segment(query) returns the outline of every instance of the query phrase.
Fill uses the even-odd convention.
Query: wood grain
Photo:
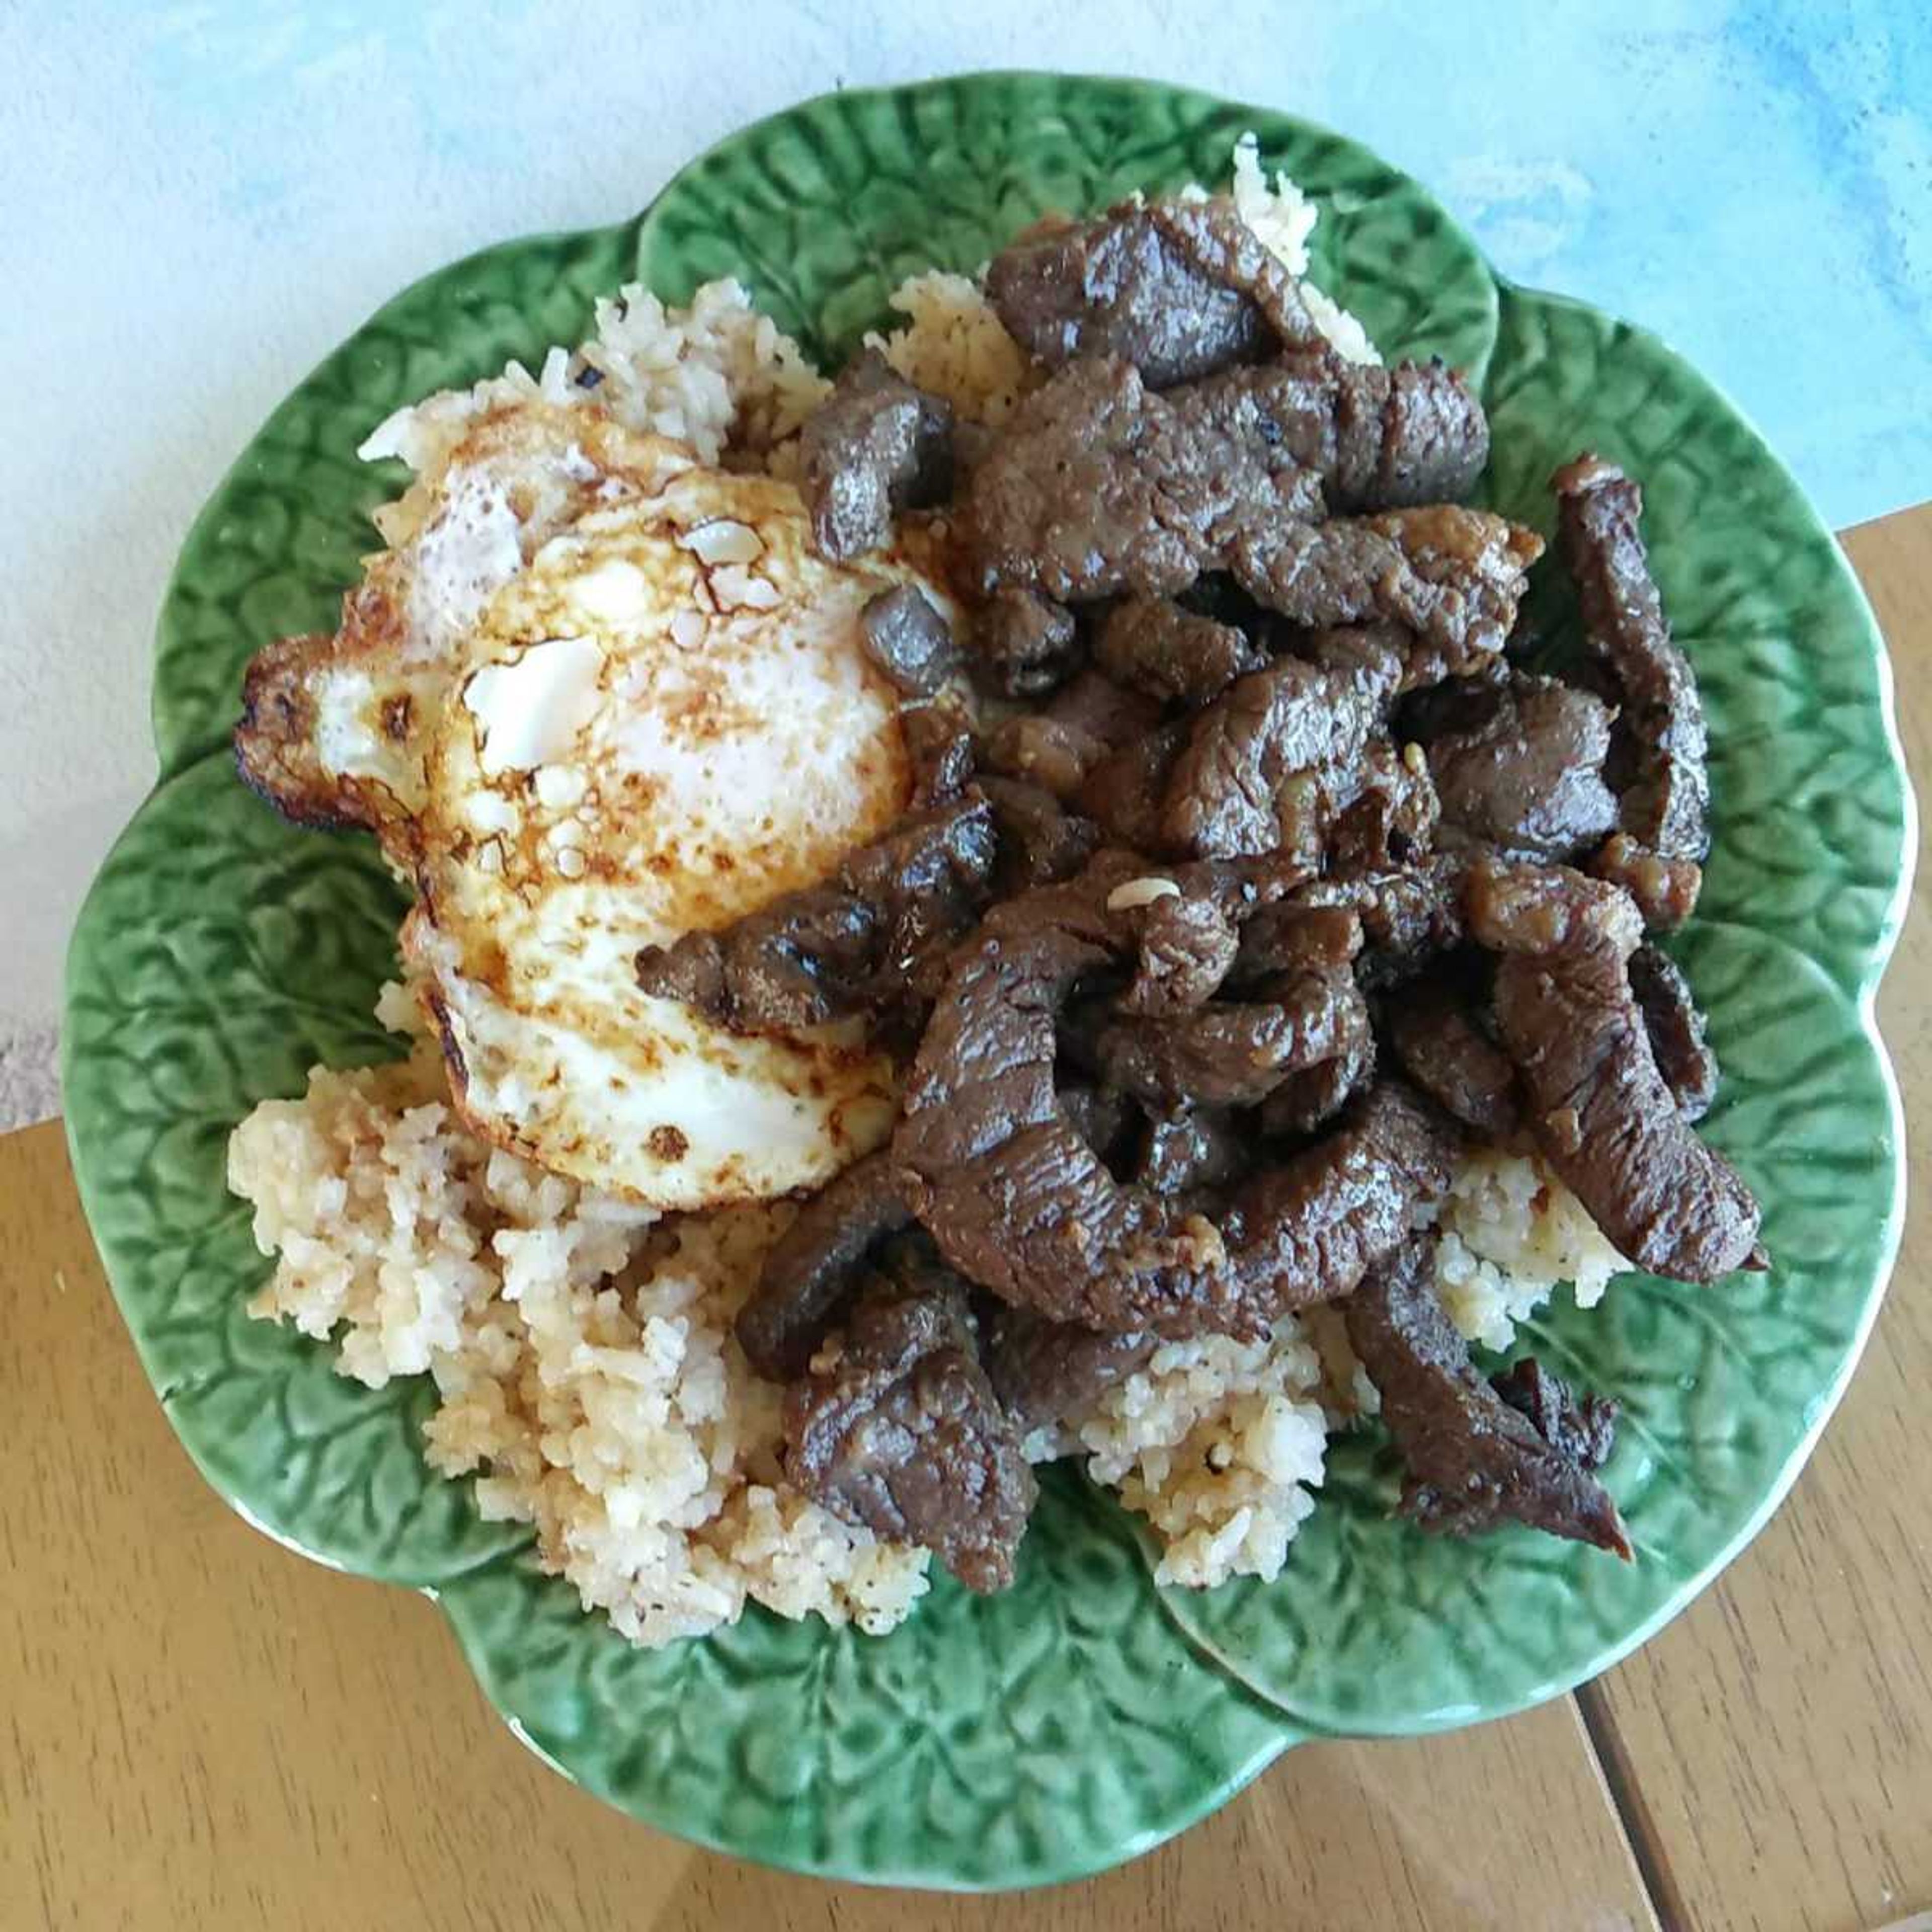
[[[1787,1505],[1746,1555],[1678,1624],[1592,1689],[1640,1786],[1652,1850],[1670,1874],[1665,1913],[1696,1928],[1877,1928],[1932,1906],[1932,1301],[1923,1292],[1932,1264],[1924,1112],[1932,1084],[1932,875],[1922,839],[1912,910],[1878,1007],[1907,1106],[1914,1202],[1894,1281],[1867,1354],[1838,1414]],[[1898,682],[1901,727],[1914,773],[1932,772],[1932,507],[1852,531],[1844,541],[1885,628]]]
[[[248,1529],[202,1483],[167,1429],[114,1310],[75,1200],[58,1126],[0,1138],[0,1407],[16,1458],[0,1508],[0,1927],[315,1928],[515,1928],[759,1927],[770,1932],[1152,1932],[1156,1927],[1310,1927],[1331,1932],[1454,1932],[1492,1925],[1502,1870],[1516,1932],[1654,1926],[1640,1879],[1570,1702],[1450,1738],[1294,1752],[1214,1820],[1130,1866],[1084,1884],[1004,1899],[937,1898],[799,1880],[692,1849],[634,1824],[567,1785],[523,1750],[483,1702],[436,1612],[419,1597],[317,1568]],[[1472,1846],[1502,1833],[1504,1862]]]

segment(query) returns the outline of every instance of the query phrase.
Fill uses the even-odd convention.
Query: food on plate
[[[532,1522],[542,1559],[635,1641],[657,1644],[766,1608],[889,1630],[927,1590],[933,1559],[974,1591],[1011,1583],[1046,1460],[1072,1456],[1148,1524],[1159,1580],[1195,1587],[1281,1572],[1336,1432],[1380,1418],[1406,1469],[1402,1510],[1426,1531],[1465,1535],[1510,1521],[1634,1556],[1608,1484],[1616,1404],[1525,1355],[1491,1373],[1476,1364],[1562,1281],[1587,1307],[1633,1266],[1698,1282],[1767,1263],[1749,1189],[1696,1132],[1718,1078],[1690,984],[1652,938],[1688,916],[1710,841],[1702,711],[1647,567],[1636,484],[1588,453],[1552,479],[1561,560],[1526,525],[1465,502],[1489,458],[1490,425],[1465,377],[1433,360],[1384,365],[1364,330],[1308,279],[1314,208],[1243,143],[1228,194],[1194,190],[1034,224],[974,277],[928,272],[894,295],[898,321],[828,381],[729,283],[676,310],[627,288],[579,349],[398,412],[364,446],[414,470],[334,634],[266,644],[249,670],[236,749],[244,776],[292,820],[369,830],[412,898],[381,1016],[410,1043],[398,1064],[314,1076],[304,1099],[265,1101],[233,1134],[229,1171],[277,1265],[252,1310],[337,1341],[344,1373],[434,1378],[426,1452],[491,1515]],[[1521,614],[1533,567],[1572,577],[1587,641],[1580,666],[1528,668]]]

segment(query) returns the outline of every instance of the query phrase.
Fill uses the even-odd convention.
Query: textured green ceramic
[[[73,944],[65,1042],[67,1115],[84,1198],[127,1321],[173,1426],[211,1480],[262,1528],[332,1564],[424,1588],[441,1603],[484,1688],[524,1738],[572,1778],[652,1825],[761,1860],[875,1880],[993,1887],[1068,1877],[1127,1858],[1213,1808],[1285,1746],[1328,1732],[1408,1733],[1515,1711],[1600,1670],[1676,1612],[1762,1522],[1796,1474],[1854,1364],[1895,1250],[1901,1202],[1898,1108],[1869,1010],[1901,908],[1910,820],[1880,638],[1844,561],[1786,473],[1724,398],[1654,338],[1583,308],[1503,284],[1429,196],[1356,146],[1280,115],[1138,82],[1004,74],[819,100],[744,131],[692,164],[640,219],[602,231],[508,244],[434,275],[395,299],[296,390],[250,445],[190,534],[161,617],[154,709],[162,780],[101,872]],[[1634,1566],[1522,1532],[1459,1546],[1392,1522],[1393,1470],[1372,1441],[1340,1445],[1325,1496],[1278,1582],[1195,1596],[1154,1589],[1130,1520],[1062,1472],[1049,1481],[1010,1593],[982,1602],[944,1581],[904,1629],[883,1641],[752,1613],[730,1632],[657,1654],[632,1652],[532,1565],[524,1534],[476,1516],[467,1489],[429,1477],[417,1448],[426,1395],[414,1382],[374,1394],[332,1374],[324,1350],[242,1312],[265,1267],[222,1180],[224,1138],[258,1098],[298,1092],[311,1062],[358,1063],[392,1050],[368,1015],[392,960],[399,904],[366,841],[294,832],[242,792],[226,754],[244,658],[275,634],[327,626],[370,537],[366,514],[400,479],[356,463],[354,446],[396,404],[584,333],[593,296],[637,275],[671,298],[729,272],[824,358],[849,348],[902,274],[932,262],[970,268],[1035,213],[1225,173],[1234,137],[1246,128],[1323,203],[1316,273],[1390,354],[1440,352],[1481,380],[1495,433],[1491,500],[1547,530],[1544,478],[1586,443],[1627,464],[1645,483],[1652,559],[1709,706],[1718,845],[1700,914],[1681,942],[1728,1076],[1708,1130],[1763,1196],[1774,1271],[1701,1290],[1636,1280],[1588,1316],[1562,1301],[1534,1326],[1540,1352],[1626,1404],[1621,1446],[1607,1473],[1640,1550]]]

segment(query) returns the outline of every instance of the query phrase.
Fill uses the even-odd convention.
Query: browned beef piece
[[[1358,873],[1404,866],[1429,851],[1435,840],[1442,811],[1428,764],[1418,747],[1409,744],[1399,750],[1389,739],[1378,736],[1369,738],[1354,763],[1331,769],[1325,780],[1328,793],[1328,861],[1339,873]]]
[[[1431,1246],[1412,1238],[1372,1270],[1343,1307],[1350,1342],[1381,1396],[1381,1416],[1406,1467],[1401,1509],[1425,1529],[1456,1535],[1472,1534],[1512,1520],[1631,1558],[1627,1532],[1613,1501],[1579,1462],[1545,1438],[1530,1420],[1502,1399],[1476,1370],[1431,1286]]]
[[[1351,967],[1361,951],[1364,938],[1361,920],[1358,912],[1345,905],[1306,904],[1305,888],[1274,904],[1259,910],[1242,927],[1236,962],[1229,978],[1244,986],[1282,973],[1341,972]]]
[[[1056,1082],[1058,1102],[1070,1124],[1112,1169],[1131,1156],[1130,1138],[1137,1132],[1145,1118],[1128,1096],[1116,1090],[1082,1081]]]
[[[1146,694],[1117,681],[1102,669],[1090,668],[1078,673],[1054,693],[1042,707],[1042,714],[1055,723],[1084,731],[1111,749],[1122,747],[1159,726],[1162,716],[1162,705]]]
[[[1269,852],[1284,844],[1277,798],[1289,774],[1346,765],[1358,758],[1390,689],[1373,681],[1318,670],[1297,658],[1283,658],[1239,680],[1191,722],[1186,743],[1169,773],[1161,814],[1161,848],[1212,856]]]
[[[1137,366],[1149,387],[1159,388],[1266,353],[1282,344],[1315,344],[1321,340],[1292,278],[1224,200],[1202,204],[1164,200],[1144,206],[1124,204],[1089,222],[1040,224],[995,256],[987,270],[987,293],[1003,323],[1036,360],[1054,368],[1079,356],[1116,356]]]
[[[1618,802],[1604,778],[1612,714],[1595,696],[1556,680],[1517,676],[1509,682],[1471,693],[1459,718],[1427,741],[1426,754],[1445,824],[1470,838],[1508,853],[1534,858],[1566,859],[1597,844],[1616,824]]]
[[[1123,1017],[1102,1028],[1095,1046],[1104,1079],[1152,1108],[1166,1111],[1190,1104],[1246,1106],[1260,1103],[1290,1074],[1336,1058],[1350,1043],[1360,998],[1352,979],[1345,976],[1306,974],[1274,984],[1268,1000],[1238,1004],[1217,1000],[1168,1018]]]
[[[1262,668],[1267,655],[1238,628],[1185,610],[1167,598],[1132,597],[1111,611],[1096,642],[1096,662],[1111,676],[1162,700],[1198,706],[1217,697],[1236,677]]]
[[[1022,1436],[1082,1414],[1110,1388],[1143,1366],[1160,1342],[1153,1334],[1111,1334],[1049,1319],[1025,1309],[1001,1306],[993,1317],[985,1357],[988,1379]]]
[[[1640,534],[1642,492],[1618,467],[1586,452],[1554,476],[1562,552],[1577,585],[1588,646],[1612,674],[1622,698],[1620,727],[1630,746],[1633,774],[1622,798],[1619,830],[1657,858],[1677,864],[1701,864],[1708,850],[1707,737],[1694,673],[1671,635]],[[1682,892],[1654,897],[1645,908],[1669,914],[1682,899]]]
[[[1136,954],[1132,978],[1115,1004],[1122,1014],[1159,1017],[1196,1009],[1218,991],[1237,957],[1240,943],[1234,920],[1227,905],[1210,892],[1162,896],[1126,915],[1135,936]]]
[[[1231,370],[1200,386],[1201,392],[1215,394],[1231,419],[1281,448],[1326,478],[1330,504],[1336,510],[1390,508],[1457,500],[1467,493],[1487,460],[1490,435],[1481,404],[1462,376],[1436,361],[1386,368],[1348,364],[1325,344],[1258,367]]]
[[[1184,723],[1161,727],[1130,742],[1101,760],[1088,774],[1076,800],[1081,811],[1100,825],[1112,840],[1121,845],[1152,854],[1162,848],[1162,814],[1169,775],[1186,742],[1188,729]]]
[[[953,803],[959,798],[973,778],[977,757],[972,729],[962,710],[944,698],[934,702],[907,706],[900,714],[902,728],[915,776],[914,806],[919,809]]]
[[[805,496],[817,550],[829,560],[849,560],[889,543],[895,512],[944,501],[952,487],[950,406],[903,381],[876,350],[867,350],[847,367],[827,398],[805,423],[800,435]]]
[[[1544,547],[1534,532],[1490,513],[1444,504],[1321,522],[1283,517],[1250,518],[1232,530],[1222,553],[1237,582],[1258,602],[1298,624],[1319,628],[1382,620],[1406,626],[1438,654],[1444,675],[1468,675],[1495,662],[1508,636],[1527,584],[1526,572]]]
[[[1490,1378],[1490,1386],[1508,1406],[1528,1419],[1543,1439],[1559,1454],[1582,1468],[1594,1471],[1607,1462],[1614,1449],[1618,1402],[1586,1393],[1580,1396],[1533,1357],[1525,1357],[1507,1370]]]
[[[965,1286],[932,1256],[928,1244],[904,1242],[855,1308],[836,1341],[837,1360],[792,1384],[785,1405],[786,1474],[804,1492],[840,1516],[888,1538],[929,1547],[964,1584],[982,1594],[1006,1588],[1037,1490],[1015,1430],[980,1366]]]
[[[1350,1105],[1337,1131],[1276,1167],[1260,1171],[1234,1191],[1222,1222],[1223,1237],[1258,1310],[1270,1322],[1288,1310],[1350,1294],[1369,1268],[1410,1238],[1415,1210],[1445,1193],[1451,1176],[1456,1138],[1444,1121],[1400,1083],[1382,1080]]]
[[[933,1011],[908,1086],[892,1154],[909,1201],[952,1266],[1003,1300],[1094,1328],[1186,1334],[1256,1327],[1215,1232],[1146,1189],[1121,1185],[1074,1125],[1055,1091],[1056,1018],[1081,980],[1116,970],[1132,945],[1122,915],[1106,909],[1112,890],[1136,876],[1140,862],[1130,854],[1106,854],[1071,884],[1039,889],[992,908],[974,938],[955,955],[951,976]]]
[[[1462,896],[1466,862],[1454,855],[1440,855],[1405,866],[1330,876],[1301,887],[1291,902],[1298,906],[1340,908],[1355,913],[1360,920],[1365,943],[1357,971],[1364,986],[1382,987],[1406,980],[1462,937]],[[1244,962],[1250,940],[1264,945],[1270,937],[1263,914],[1244,934]]]
[[[808,1202],[766,1256],[757,1287],[736,1317],[734,1333],[753,1369],[770,1380],[784,1382],[802,1374],[856,1283],[867,1256],[880,1240],[905,1227],[913,1217],[898,1193],[887,1156],[883,1150],[866,1156],[835,1178]]]
[[[1660,1072],[1687,1121],[1694,1123],[1704,1117],[1714,1098],[1719,1077],[1717,1060],[1706,1043],[1705,1018],[1696,1007],[1686,978],[1673,960],[1653,945],[1639,946],[1628,962],[1630,980]]]
[[[1680,1281],[1711,1281],[1736,1268],[1768,1265],[1756,1241],[1760,1210],[1741,1176],[1696,1136],[1659,1070],[1626,965],[1641,936],[1641,918],[1627,896],[1574,872],[1498,867],[1473,870],[1466,895],[1472,937],[1499,955],[1493,1001],[1500,1036],[1523,1080],[1529,1124],[1550,1160],[1616,1247],[1636,1266]]]
[[[1056,884],[1072,878],[1088,864],[1099,844],[1100,828],[1091,818],[1068,813],[1053,795],[1039,785],[994,776],[982,777],[979,786],[992,812],[996,834],[998,856],[994,880],[996,896],[1004,898],[1040,885]]]
[[[1006,718],[994,730],[985,748],[984,764],[990,771],[1041,788],[1064,803],[1076,797],[1089,772],[1108,754],[1105,742],[1077,724],[1066,724],[1038,713],[1025,713]]]
[[[1294,653],[1327,670],[1346,670],[1380,677],[1398,694],[1426,692],[1453,678],[1457,682],[1450,688],[1460,694],[1508,676],[1507,660],[1500,655],[1481,656],[1473,661],[1460,645],[1451,649],[1424,639],[1403,624],[1382,619],[1359,623],[1325,626],[1295,638],[1291,644]]]
[[[1012,698],[1039,698],[1054,690],[1077,669],[1081,654],[1074,620],[1064,605],[1024,589],[998,589],[976,614],[971,633],[973,670],[978,682],[998,694]]]
[[[1129,592],[1159,596],[1183,590],[1233,546],[1237,536],[1322,514],[1320,478],[1257,439],[1240,440],[1179,403],[1147,392],[1132,366],[1112,357],[1076,361],[1023,400],[969,481],[963,497],[962,527],[982,590],[1027,589],[1064,603]]]
[[[879,593],[867,602],[861,614],[862,648],[868,660],[904,694],[916,698],[932,697],[958,667],[958,653],[946,620],[916,586],[906,583]]]
[[[976,917],[988,893],[996,849],[993,812],[984,799],[968,799],[913,816],[880,841],[848,856],[832,883],[786,895],[718,932],[686,934],[670,947],[646,946],[637,956],[638,983],[645,993],[682,1000],[733,1030],[748,1032],[809,1025],[922,992],[923,976]]]
[[[1691,859],[1665,859],[1626,832],[1614,832],[1589,859],[1587,868],[1593,874],[1628,892],[1637,905],[1647,927],[1654,930],[1673,930],[1690,916],[1700,897],[1702,880],[1702,864]]]
[[[1305,1137],[1328,1125],[1373,1079],[1376,1064],[1376,1043],[1365,1001],[1352,976],[1337,976],[1335,982],[1338,1006],[1337,1050],[1333,1057],[1290,1074],[1263,1102],[1258,1113],[1263,1132],[1270,1136]]]
[[[1389,1000],[1384,1022],[1388,1041],[1408,1077],[1454,1118],[1492,1141],[1506,1139],[1516,1132],[1520,1108],[1515,1067],[1508,1056],[1481,1031],[1460,989],[1440,981],[1420,978]]]
[[[1222,1189],[1250,1168],[1254,1151],[1252,1132],[1232,1111],[1213,1107],[1192,1107],[1171,1114],[1148,1118],[1134,1172],[1138,1183],[1163,1196],[1193,1196],[1200,1191]]]

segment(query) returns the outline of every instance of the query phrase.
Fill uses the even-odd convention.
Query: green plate
[[[1285,1747],[1324,1733],[1410,1733],[1514,1712],[1598,1672],[1676,1613],[1762,1523],[1792,1480],[1850,1376],[1894,1255],[1902,1204],[1899,1108],[1870,1005],[1901,913],[1912,824],[1880,638],[1838,548],[1760,438],[1717,391],[1652,336],[1580,306],[1505,284],[1427,194],[1357,146],[1282,115],[1138,82],[1004,74],[820,99],[742,132],[693,164],[638,220],[496,248],[425,279],[382,309],[274,412],[190,532],[160,618],[154,709],[162,778],[96,881],[71,946],[65,1037],[66,1113],[82,1196],[136,1346],[176,1430],[210,1480],[254,1522],[323,1562],[422,1588],[440,1601],[481,1684],[522,1738],[567,1774],[640,1819],[691,1839],[796,1869],[881,1881],[990,1888],[1073,1877],[1130,1857],[1215,1808]],[[1496,435],[1491,500],[1547,530],[1549,471],[1588,443],[1642,479],[1654,564],[1708,704],[1718,846],[1698,917],[1680,941],[1728,1075],[1708,1130],[1763,1196],[1774,1271],[1702,1290],[1635,1280],[1588,1316],[1561,1300],[1533,1325],[1540,1350],[1626,1404],[1627,1427],[1608,1474],[1641,1554],[1634,1567],[1521,1532],[1469,1546],[1424,1539],[1389,1519],[1394,1473],[1372,1441],[1338,1444],[1328,1490],[1279,1582],[1196,1596],[1156,1590],[1130,1520],[1063,1472],[1052,1477],[1010,1593],[980,1601],[944,1580],[903,1630],[884,1641],[753,1612],[730,1631],[656,1654],[632,1651],[532,1564],[526,1532],[481,1520],[465,1485],[432,1478],[417,1446],[428,1394],[420,1379],[374,1394],[332,1372],[327,1352],[242,1312],[266,1268],[222,1178],[225,1137],[258,1099],[299,1092],[310,1064],[364,1062],[393,1050],[369,1016],[400,908],[368,841],[295,832],[242,791],[226,753],[244,659],[274,634],[327,626],[371,538],[367,513],[400,478],[356,462],[355,446],[395,405],[585,333],[594,296],[639,276],[670,299],[728,272],[822,359],[849,348],[901,275],[932,262],[969,269],[1043,208],[1094,208],[1132,189],[1222,178],[1243,130],[1322,202],[1316,274],[1395,356],[1440,352],[1481,381]]]

